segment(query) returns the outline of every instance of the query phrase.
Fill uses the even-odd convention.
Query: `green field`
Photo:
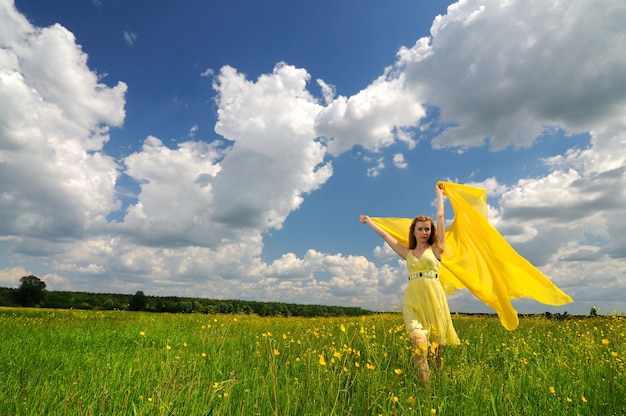
[[[517,331],[507,332],[494,317],[453,316],[462,345],[445,349],[445,369],[433,370],[430,383],[421,386],[411,366],[411,349],[399,313],[350,318],[264,318],[251,315],[163,314],[114,311],[88,311],[0,308],[0,415],[394,415],[626,415],[626,316],[550,320],[543,318],[523,318]]]

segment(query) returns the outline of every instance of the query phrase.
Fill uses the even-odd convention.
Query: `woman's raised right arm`
[[[409,249],[399,244],[397,240],[379,226],[372,221],[367,215],[360,215],[359,218],[360,222],[369,225],[376,233],[380,235],[391,248],[400,256],[405,259],[408,253]]]

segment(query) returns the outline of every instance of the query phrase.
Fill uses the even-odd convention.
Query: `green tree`
[[[46,283],[34,275],[28,275],[30,276],[25,276],[20,279],[20,285],[16,293],[17,301],[21,306],[30,307],[40,304],[45,299],[46,293]]]
[[[129,304],[129,309],[133,311],[141,311],[146,309],[147,301],[147,299],[143,291],[140,290],[135,293],[132,297]]]
[[[178,301],[178,311],[180,312],[187,313],[191,313],[193,310],[193,305],[191,301],[185,300],[182,300]]]
[[[18,306],[17,299],[17,288],[10,288],[0,287],[0,306]]]

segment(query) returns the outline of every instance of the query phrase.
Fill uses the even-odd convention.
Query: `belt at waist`
[[[416,272],[409,274],[408,279],[411,280],[418,278],[433,278],[437,279],[438,277],[438,273],[434,271],[430,270]]]

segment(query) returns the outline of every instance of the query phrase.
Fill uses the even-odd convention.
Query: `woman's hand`
[[[369,218],[367,215],[360,215],[359,217],[359,221],[362,223],[366,223]]]

